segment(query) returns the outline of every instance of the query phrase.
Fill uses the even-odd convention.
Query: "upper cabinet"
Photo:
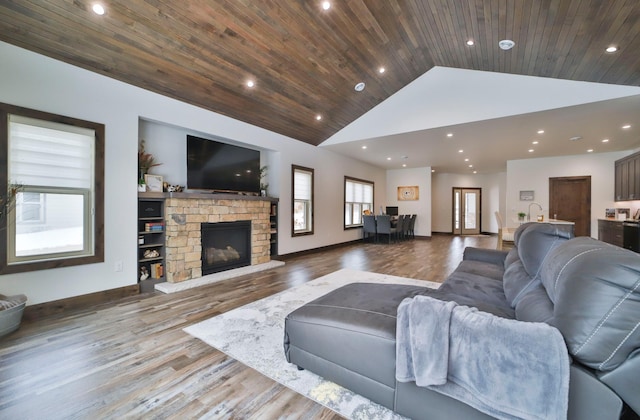
[[[640,151],[615,162],[615,187],[614,200],[619,201],[640,200]]]

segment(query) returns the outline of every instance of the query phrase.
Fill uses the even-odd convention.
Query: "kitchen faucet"
[[[531,212],[531,206],[535,204],[535,206],[536,204],[539,208],[541,212],[543,210],[541,205],[540,204],[536,202],[532,202],[531,204],[530,202],[528,209],[527,220],[529,221],[532,219],[530,218]]]

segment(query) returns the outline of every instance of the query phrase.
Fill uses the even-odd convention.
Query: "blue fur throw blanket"
[[[560,331],[544,323],[525,322],[503,318],[473,308],[435,299],[427,296],[417,296],[403,300],[398,309],[396,339],[396,379],[401,382],[415,381],[418,386],[425,387],[461,401],[489,415],[502,419],[566,419],[568,404],[569,372],[569,358],[566,346]]]

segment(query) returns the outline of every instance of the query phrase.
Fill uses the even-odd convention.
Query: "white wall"
[[[431,182],[431,167],[394,170],[387,170],[387,181],[386,202],[379,204],[384,207],[389,206],[399,206],[399,214],[416,214],[415,234],[418,236],[431,236],[432,207],[431,204],[432,199]],[[397,198],[397,186],[419,186],[419,199],[414,201],[399,201]],[[374,210],[379,211],[379,206]]]
[[[270,194],[280,196],[279,227],[279,253],[284,254],[357,239],[361,230],[343,230],[343,184],[345,175],[370,180],[376,183],[376,203],[385,201],[386,171],[369,165],[218,114],[140,89],[5,43],[0,42],[0,102],[102,123],[106,125],[105,216],[105,263],[0,276],[0,294],[25,293],[29,298],[29,305],[131,285],[137,283],[136,239],[137,187],[137,152],[140,120],[165,122],[169,127],[158,127],[141,132],[146,136],[152,136],[165,145],[158,149],[158,161],[166,163],[151,172],[166,176],[169,182],[178,183],[180,168],[165,164],[174,158],[160,151],[175,146],[171,142],[184,140],[181,127],[220,138],[272,150],[268,157]],[[316,178],[315,235],[291,239],[290,209],[291,163],[314,168]],[[123,272],[115,272],[115,265],[122,261]]]
[[[498,226],[494,213],[499,210],[504,211],[500,207],[504,207],[505,184],[506,173],[490,174],[462,174],[434,173],[432,177],[433,201],[433,208],[432,227],[434,232],[451,233],[453,208],[452,188],[482,188],[481,225],[482,232],[498,233]]]
[[[508,161],[507,163],[506,225],[511,226],[516,226],[517,212],[521,211],[527,213],[530,202],[519,200],[519,190],[533,190],[535,195],[534,200],[542,206],[545,219],[549,218],[549,177],[591,176],[591,236],[597,239],[597,218],[604,218],[605,208],[622,207],[635,207],[629,204],[637,202],[614,203],[614,161],[630,154],[631,151],[617,152],[580,155]]]

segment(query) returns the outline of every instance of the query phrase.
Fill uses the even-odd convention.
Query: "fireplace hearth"
[[[251,221],[235,221],[233,222],[201,223],[201,230],[202,252],[202,274],[205,275],[241,267],[251,265]]]

